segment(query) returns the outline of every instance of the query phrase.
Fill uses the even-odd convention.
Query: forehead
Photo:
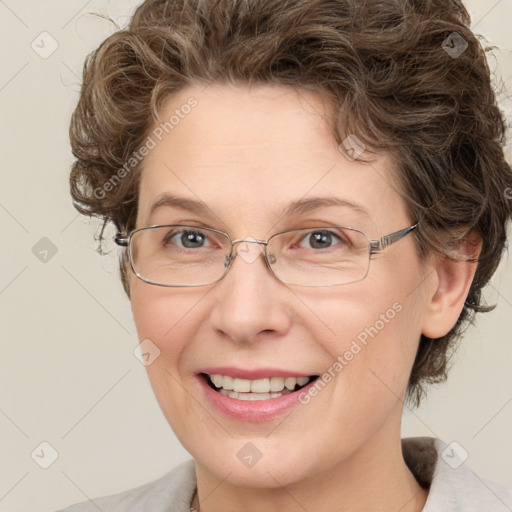
[[[156,123],[149,134],[156,144],[143,161],[140,188],[138,225],[146,223],[155,204],[167,194],[201,202],[214,214],[246,224],[252,220],[256,222],[271,222],[283,214],[289,205],[308,198],[335,197],[346,203],[360,206],[358,214],[366,210],[371,221],[378,227],[384,215],[406,215],[405,202],[398,192],[391,159],[385,154],[377,155],[371,163],[349,160],[339,149],[326,117],[331,115],[328,103],[321,95],[277,85],[239,86],[214,84],[204,89],[190,87],[169,99],[162,110],[160,123]]]

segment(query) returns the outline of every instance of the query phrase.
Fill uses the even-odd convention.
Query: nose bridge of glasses
[[[247,263],[253,263],[261,254],[265,254],[264,248],[268,245],[268,241],[256,239],[249,237],[241,239],[236,239],[231,242],[232,249],[226,258],[225,267],[229,266],[235,257],[235,255],[239,255]],[[254,245],[248,245],[250,244],[256,244]]]
[[[243,242],[261,244],[265,246],[268,244],[268,241],[263,240],[255,239],[251,237],[245,237],[247,238],[240,239],[236,239],[231,242],[233,246],[234,246]]]

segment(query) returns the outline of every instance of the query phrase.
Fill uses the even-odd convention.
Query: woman
[[[449,353],[474,312],[482,311],[481,292],[499,263],[506,240],[506,226],[512,215],[512,172],[503,155],[504,124],[491,87],[484,51],[469,28],[469,16],[460,1],[248,0],[148,0],[138,8],[128,29],[110,36],[86,62],[81,98],[72,119],[71,138],[75,158],[70,185],[76,207],[84,214],[98,216],[117,226],[121,274],[131,305],[149,378],[164,415],[193,460],[141,488],[66,509],[71,512],[92,510],[255,511],[337,510],[368,511],[511,510],[512,491],[478,478],[439,438],[400,439],[400,422],[405,399],[418,406],[427,383],[444,381]]]

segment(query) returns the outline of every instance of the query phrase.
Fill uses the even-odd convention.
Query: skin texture
[[[140,341],[149,338],[162,352],[148,368],[148,375],[161,408],[176,435],[195,460],[198,490],[193,506],[209,512],[238,510],[255,511],[343,510],[420,511],[428,494],[419,486],[403,461],[400,443],[400,422],[407,385],[421,333],[435,338],[446,333],[456,322],[474,272],[474,265],[435,258],[420,262],[412,234],[372,259],[368,276],[361,282],[335,287],[306,288],[284,284],[272,275],[261,256],[249,264],[238,256],[228,274],[216,284],[194,288],[167,288],[150,285],[131,275],[131,305]],[[370,163],[348,160],[339,150],[324,119],[328,107],[320,96],[286,87],[269,85],[251,87],[213,84],[203,90],[192,86],[167,101],[161,117],[165,120],[192,95],[199,104],[146,156],[142,169],[137,227],[170,223],[192,223],[220,229],[237,238],[265,239],[281,230],[327,224],[354,226],[374,239],[411,225],[404,199],[394,184],[392,159],[380,154]],[[233,366],[241,368],[274,367],[309,375],[324,373],[351,345],[353,340],[397,303],[401,309],[314,399],[277,419],[250,424],[224,416],[204,400],[196,373],[205,366]],[[333,195],[364,207],[368,215],[349,207],[326,207],[295,216],[283,216],[282,211],[292,200]],[[208,217],[164,206],[149,214],[151,205],[165,192],[205,203],[211,212]],[[250,469],[241,463],[236,453],[249,441],[263,454],[260,461]]]

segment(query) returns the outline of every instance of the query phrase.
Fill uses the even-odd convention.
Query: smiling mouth
[[[236,378],[215,374],[207,374],[203,373],[201,375],[212,389],[227,397],[239,400],[251,401],[272,399],[297,392],[311,382],[318,378],[318,375],[306,377],[272,377],[253,380]]]

